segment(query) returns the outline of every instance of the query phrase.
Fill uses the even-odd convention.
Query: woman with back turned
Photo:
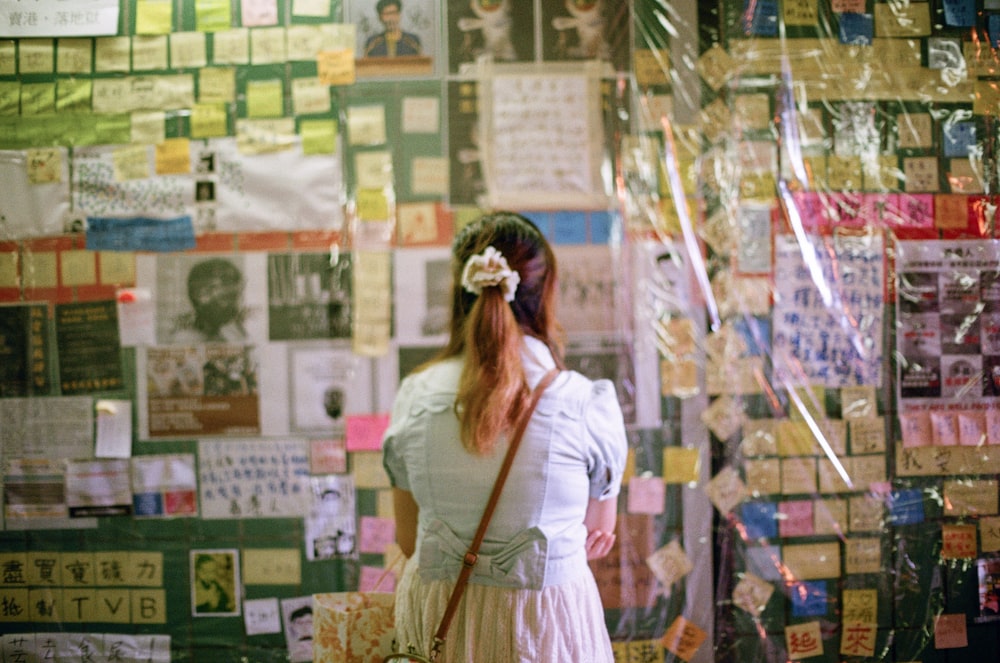
[[[384,464],[393,486],[397,542],[409,558],[396,589],[396,634],[400,648],[427,654],[504,456],[511,427],[528,405],[533,388],[551,368],[565,369],[554,311],[557,272],[554,252],[536,226],[520,215],[497,211],[461,229],[453,243],[453,276],[450,338],[440,356],[401,381],[384,443]],[[614,544],[617,500],[627,448],[622,414],[613,385],[607,380],[593,381],[573,371],[562,370],[543,395],[528,424],[440,658],[446,663],[499,663],[564,661],[610,663],[613,657],[598,591],[587,560],[606,555]]]

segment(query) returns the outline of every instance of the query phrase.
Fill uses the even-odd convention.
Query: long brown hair
[[[563,367],[561,329],[553,313],[557,273],[555,255],[541,231],[527,218],[512,212],[500,211],[487,214],[466,226],[458,233],[452,245],[453,271],[452,304],[449,341],[437,360],[465,355],[455,406],[461,425],[462,443],[468,450],[482,454],[492,452],[498,438],[523,411],[530,397],[521,359],[523,335],[535,336],[549,347],[559,367]],[[462,271],[469,258],[481,254],[490,245],[500,252],[520,278],[513,301],[507,302],[501,287],[485,287],[479,295],[464,290],[461,282]]]

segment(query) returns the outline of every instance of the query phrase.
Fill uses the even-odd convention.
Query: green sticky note
[[[173,5],[172,0],[138,0],[136,7],[136,34],[170,34],[172,27]]]
[[[302,148],[304,154],[333,154],[336,150],[336,144],[337,124],[336,120],[303,120],[300,125],[300,134],[302,138]]]
[[[229,0],[195,0],[196,26],[197,31],[206,32],[216,32],[226,30],[231,27],[231,5]]]
[[[274,80],[248,81],[246,90],[247,116],[253,118],[263,118],[282,117],[284,113],[283,86],[281,79]]]
[[[91,112],[92,83],[91,79],[74,79],[60,79],[57,84],[56,107],[57,112],[64,113]]]

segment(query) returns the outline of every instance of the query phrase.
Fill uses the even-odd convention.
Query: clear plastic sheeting
[[[655,620],[635,610],[619,623],[622,661],[661,660],[643,651],[642,641],[656,641],[667,661],[928,661],[1000,659],[1000,518],[997,511],[1000,456],[1000,256],[996,228],[999,3],[986,0],[915,2],[802,1],[760,2],[737,0],[714,3],[636,2],[630,130],[619,145],[619,188],[633,268],[637,391],[656,383],[661,397],[637,402],[637,417],[663,453],[638,443],[624,511],[641,504],[650,476],[664,479],[668,513],[653,517],[660,548],[643,558],[661,584]],[[702,614],[707,597],[688,591],[710,577],[714,613]],[[711,551],[699,550],[695,529],[711,518]]]

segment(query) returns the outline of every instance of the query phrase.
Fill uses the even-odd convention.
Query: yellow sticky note
[[[228,103],[234,101],[236,96],[235,77],[235,69],[231,67],[212,67],[200,69],[198,73],[199,81],[198,102],[203,103]]]
[[[95,609],[95,620],[100,623],[106,623],[129,624],[131,616],[131,606],[130,589],[98,589],[95,593],[96,604]]]
[[[813,621],[806,623],[786,626],[785,632],[788,657],[792,660],[798,660],[824,654],[819,621]]]
[[[19,43],[18,69],[20,74],[47,74],[53,72],[54,62],[53,39],[22,39]]]
[[[130,135],[132,143],[149,145],[160,143],[166,139],[166,114],[162,111],[143,111],[130,113]]]
[[[113,72],[128,73],[130,69],[130,59],[131,41],[129,37],[101,37],[96,39],[95,46],[95,60],[94,64],[96,72]]]
[[[876,589],[843,589],[842,622],[859,622],[873,624],[877,623],[877,613],[878,593]]]
[[[28,606],[35,605],[31,600],[30,596],[27,589],[12,589],[5,586],[0,592],[0,602],[4,605],[15,605]],[[30,610],[20,610],[10,614],[11,611],[6,611],[0,615],[0,624],[8,622],[13,622],[40,621],[32,615]],[[50,591],[48,590],[35,590],[38,591]]]
[[[206,36],[199,32],[175,32],[170,34],[170,61],[173,69],[183,69],[204,67],[207,61],[206,52]]]
[[[136,4],[136,34],[146,34],[165,35],[170,33],[172,28],[173,8],[173,0],[138,0]]]
[[[292,83],[292,93],[293,111],[295,115],[302,115],[324,113],[329,113],[331,106],[330,88],[315,77],[306,78],[293,78]]]
[[[131,608],[131,623],[136,624],[166,624],[167,608],[165,594],[165,590],[161,589],[130,590]]]
[[[351,145],[383,145],[386,141],[386,119],[385,108],[382,104],[361,105],[348,107],[347,118],[347,129]]]
[[[61,566],[59,562],[59,552],[28,552],[26,563],[23,567],[25,571],[25,580],[29,586],[48,586],[57,587],[62,585],[61,574]],[[0,564],[6,566],[6,556],[2,556]],[[5,584],[0,581],[0,585]]]
[[[92,40],[88,38],[67,38],[58,40],[56,62],[57,72],[61,74],[90,74],[92,67]]]
[[[13,81],[9,82],[5,81],[0,81],[0,116],[17,116],[20,112],[20,93],[21,87],[20,83]]]
[[[191,138],[201,138],[223,136],[228,135],[228,117],[225,104],[219,103],[198,103],[191,109],[190,124]]]
[[[203,32],[216,32],[228,29],[231,25],[231,18],[232,12],[229,0],[195,0],[196,30]]]
[[[253,65],[276,63],[281,63],[287,60],[285,37],[285,29],[281,27],[260,27],[250,30],[251,61]]]
[[[16,287],[19,285],[18,272],[18,252],[5,252],[0,254],[0,287]]]
[[[834,578],[840,577],[841,573],[840,552],[840,542],[829,543],[784,545],[783,550],[783,560],[788,570],[788,575],[799,580]]]
[[[64,286],[86,286],[97,284],[95,252],[84,250],[68,250],[60,253],[62,282]]]
[[[58,113],[84,113],[91,112],[92,81],[88,79],[72,78],[62,78],[57,81],[56,96],[56,109]]]
[[[168,38],[164,35],[137,35],[132,38],[132,67],[134,71],[162,70],[167,68],[168,58]]]
[[[842,655],[853,657],[870,657],[874,656],[877,634],[877,624],[873,623],[853,622],[844,619],[842,625],[840,651]]]
[[[141,552],[130,552],[128,558],[128,585],[132,586],[153,587],[163,587],[163,553],[158,551],[143,551]]]
[[[13,76],[17,74],[16,42],[13,40],[0,40],[0,75],[9,76]]]
[[[23,610],[17,615],[6,615],[0,617],[0,621],[28,621],[46,623],[53,623],[65,621],[62,615],[62,590],[51,588],[40,588],[28,590],[6,590],[2,592],[4,602],[9,605],[16,601],[23,601],[19,605],[27,606],[28,610]]]
[[[874,536],[864,538],[849,538],[844,542],[845,570],[847,574],[876,574],[882,572],[882,540]]]
[[[782,5],[783,17],[785,25],[792,26],[816,26],[819,20],[818,11],[818,3],[814,0],[783,0]]]
[[[156,145],[156,173],[160,175],[173,174],[187,174],[191,171],[190,156],[190,141],[185,138],[170,138]]]
[[[56,87],[54,81],[45,83],[23,83],[21,87],[21,114],[25,116],[55,113]]]
[[[382,452],[363,451],[361,452],[351,452],[350,457],[351,472],[355,477],[355,484],[357,488],[390,488],[389,481],[382,464]]]
[[[25,286],[29,288],[40,288],[55,287],[58,283],[56,264],[56,254],[52,252],[29,252],[24,255],[23,276]]]
[[[300,124],[300,134],[302,138],[302,144],[303,154],[334,154],[336,150],[337,120],[303,120]]]
[[[283,117],[284,110],[283,82],[279,79],[271,80],[247,81],[246,92],[247,116],[253,118],[260,118]]]
[[[998,483],[996,479],[984,480],[946,480],[943,485],[944,507],[944,514],[948,516],[983,516],[996,515],[998,511]]]
[[[988,517],[979,519],[979,527],[980,547],[983,552],[991,552],[1000,550],[1000,517]]]
[[[698,448],[666,447],[663,450],[663,479],[666,484],[678,484],[697,483],[699,478],[700,462],[700,454]]]
[[[317,52],[317,72],[320,79],[324,84],[333,86],[342,85],[352,85],[356,79],[355,61],[353,51],[346,49],[334,50]]]
[[[805,421],[782,420],[778,426],[777,435],[777,446],[778,454],[782,456],[808,456],[819,453],[820,449],[811,430]]]
[[[281,549],[260,549],[248,548],[243,550],[243,562],[242,571],[244,584],[279,585],[298,585],[301,581],[301,567],[299,551],[295,548]]]
[[[389,207],[387,198],[383,189],[359,189],[356,194],[356,200],[358,217],[362,220],[369,221],[376,221],[387,220],[389,217]]]
[[[131,252],[111,252],[99,252],[99,271],[100,283],[108,285],[126,285],[135,283],[135,254]]]

